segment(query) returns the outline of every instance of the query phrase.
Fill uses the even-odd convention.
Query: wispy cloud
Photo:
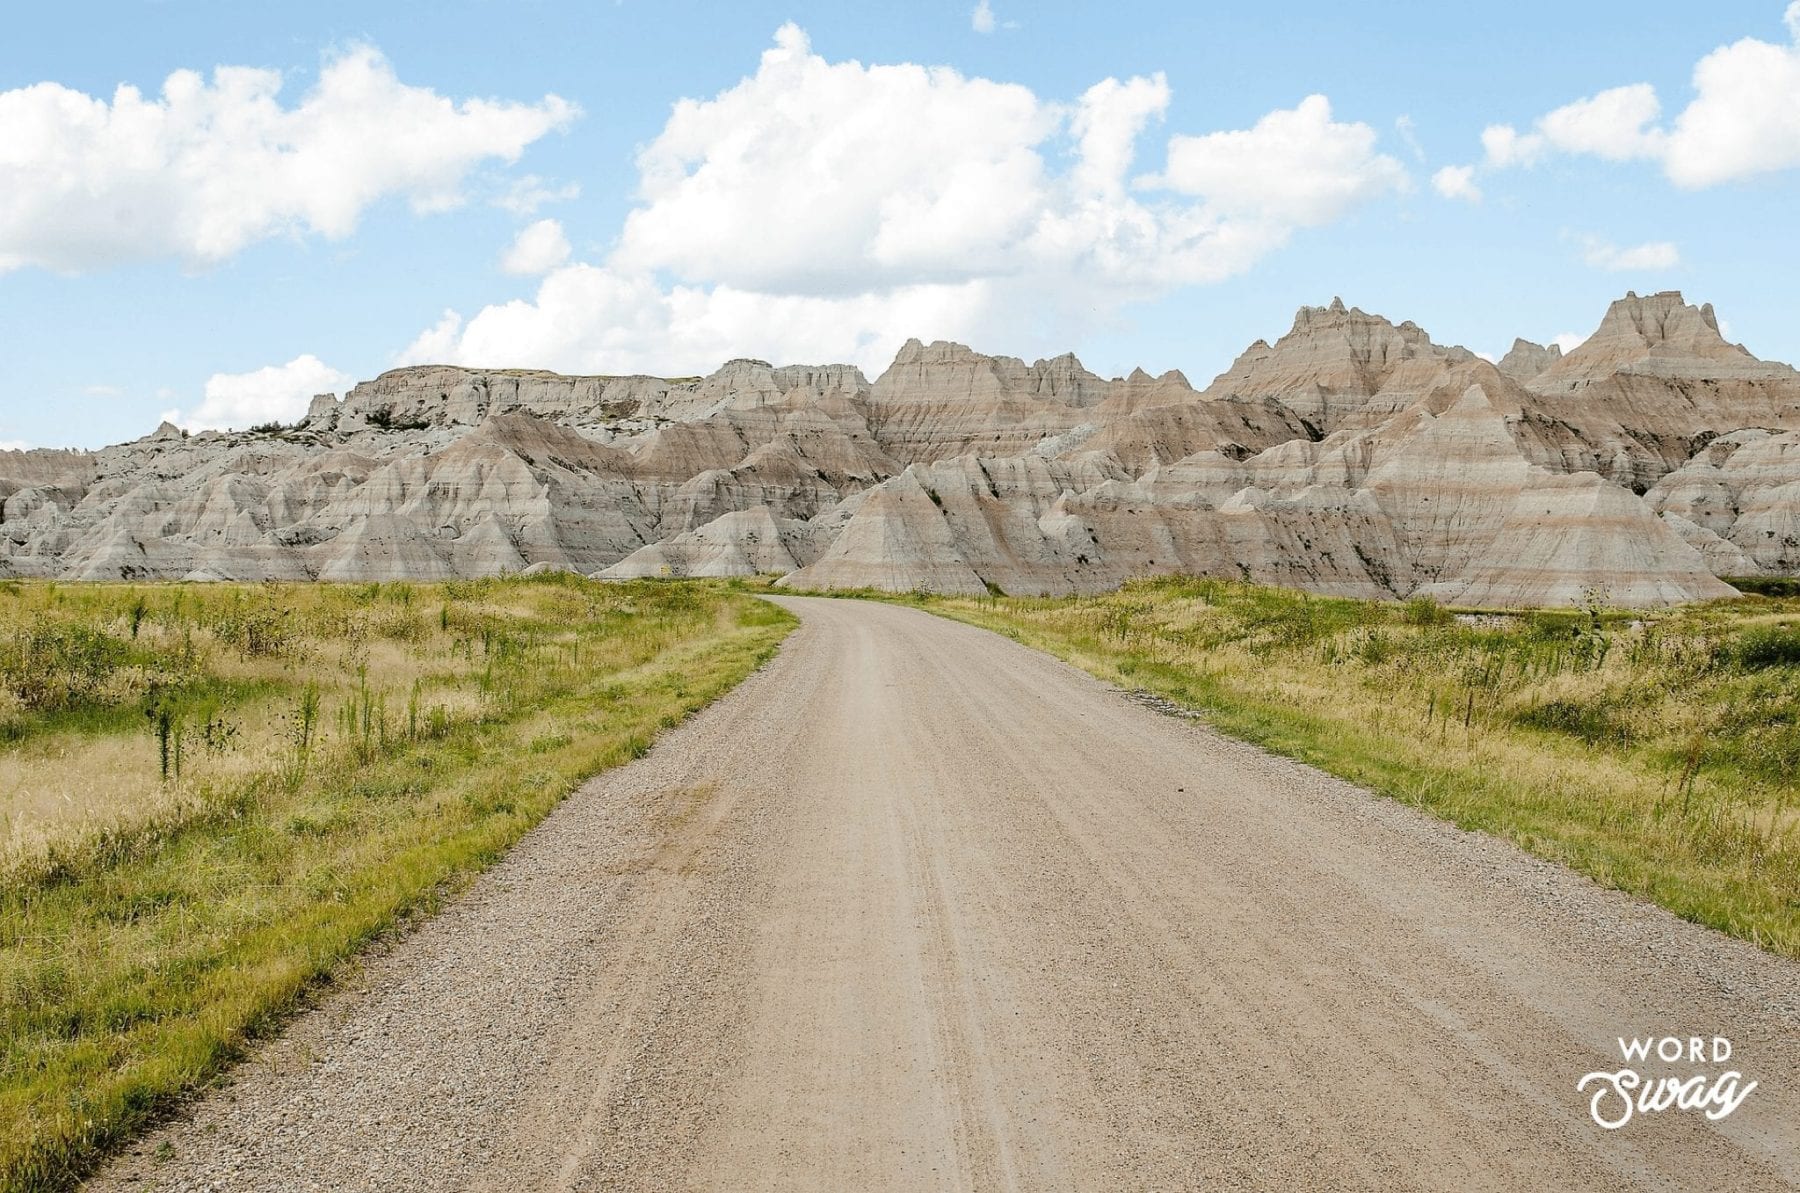
[[[1403,114],[1395,119],[1395,127],[1401,139],[1418,162],[1423,163],[1427,156],[1416,134],[1416,125],[1410,114]]]
[[[516,179],[504,192],[492,200],[494,205],[520,216],[531,216],[548,204],[570,201],[580,196],[582,187],[577,183],[556,184],[533,174]]]
[[[999,20],[992,6],[991,0],[980,0],[971,12],[971,26],[974,31],[981,34],[991,34],[998,30],[1015,30],[1021,27],[1017,20]]]
[[[1680,264],[1679,249],[1673,242],[1655,241],[1627,247],[1621,247],[1598,237],[1586,236],[1582,238],[1582,257],[1588,265],[1611,272],[1668,270]]]

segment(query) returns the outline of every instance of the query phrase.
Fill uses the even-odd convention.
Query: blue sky
[[[0,444],[97,446],[146,434],[166,411],[193,427],[293,416],[308,393],[423,359],[592,371],[704,372],[730,355],[854,359],[875,374],[905,336],[953,337],[1026,358],[1072,349],[1099,373],[1180,368],[1202,386],[1251,340],[1284,333],[1296,307],[1336,296],[1482,352],[1591,331],[1611,297],[1672,287],[1716,306],[1730,336],[1764,357],[1800,358],[1800,3],[1228,6],[1154,3],[831,4],[457,3],[258,5],[165,1],[37,6],[10,14],[0,65]]]

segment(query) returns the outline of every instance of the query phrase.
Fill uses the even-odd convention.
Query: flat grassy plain
[[[1650,898],[1673,912],[1788,956],[1800,956],[1800,599],[1759,597],[1646,613],[1603,610],[1457,615],[1425,600],[1402,605],[1333,599],[1226,581],[1173,578],[1135,582],[1115,593],[1089,598],[901,598],[1049,651],[1110,682],[1185,705],[1219,729],[1576,869],[1604,884]]]
[[[370,940],[430,908],[503,851],[591,774],[645,753],[657,733],[728,690],[770,655],[795,621],[770,604],[714,584],[604,584],[559,576],[436,584],[302,585],[0,585],[0,1093],[0,1190],[70,1187],[105,1148],[210,1078]]]

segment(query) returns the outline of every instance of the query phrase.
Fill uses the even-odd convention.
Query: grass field
[[[441,584],[207,586],[0,584],[0,1190],[69,1187],[102,1151],[221,1070],[371,939],[430,907],[519,837],[587,776],[644,752],[656,733],[731,687],[772,652],[793,619],[745,592],[710,583],[600,584],[550,577]],[[1329,599],[1223,581],[1163,578],[1090,599],[903,598],[1056,653],[1108,680],[1201,710],[1212,724],[1474,829],[1483,830],[1776,952],[1800,957],[1800,600],[1784,594],[1644,615],[1596,609],[1507,616]]]
[[[928,609],[1009,634],[1129,689],[1142,689],[1200,711],[1219,728],[1472,828],[1497,835],[1612,886],[1648,897],[1676,913],[1789,956],[1800,956],[1800,599],[1757,597],[1646,615],[1600,610],[1457,616],[1425,600],[1402,605],[1320,598],[1221,580],[1167,579],[1134,583],[1116,593],[1090,598],[910,598]]]
[[[220,1070],[368,941],[432,905],[511,844],[587,776],[644,753],[657,733],[729,689],[772,653],[794,620],[769,604],[707,584],[599,584],[562,576],[443,584],[204,586],[0,584],[0,1129],[0,1190],[69,1187],[101,1151]]]

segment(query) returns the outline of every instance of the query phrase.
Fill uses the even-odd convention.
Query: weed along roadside
[[[0,594],[0,789],[5,848],[0,903],[0,1190],[69,1187],[102,1151],[214,1075],[359,949],[406,918],[426,913],[509,846],[588,776],[645,753],[658,733],[725,692],[770,656],[795,620],[769,603],[710,583],[606,583],[557,576],[428,584],[202,586],[5,584]]]
[[[1596,608],[1516,614],[1455,614],[1426,600],[1397,604],[1334,599],[1227,581],[1172,578],[1138,581],[1105,596],[1061,598],[886,596],[1011,636],[1112,682],[1198,711],[1215,727],[1532,852],[1776,953],[1800,957],[1800,599],[1754,597],[1641,614]]]

